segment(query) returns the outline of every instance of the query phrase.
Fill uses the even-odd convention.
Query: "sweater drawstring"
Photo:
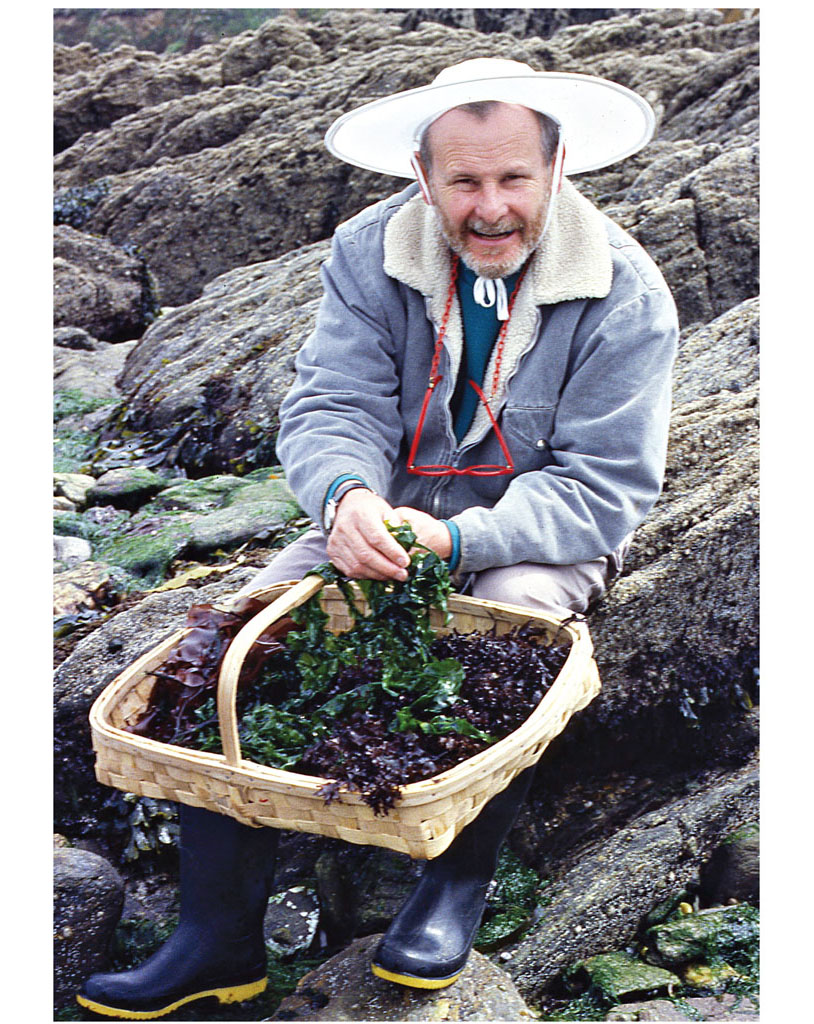
[[[485,308],[491,308],[497,301],[497,318],[505,322],[509,317],[507,292],[504,282],[501,278],[495,279],[489,279],[478,276],[474,284],[473,293],[474,299],[477,304]]]

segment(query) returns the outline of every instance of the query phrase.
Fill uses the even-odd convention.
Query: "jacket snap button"
[[[546,443],[545,439],[540,439],[536,441],[536,447],[539,449],[543,449],[546,447]]]

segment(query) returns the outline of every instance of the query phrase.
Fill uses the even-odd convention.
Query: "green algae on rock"
[[[662,991],[672,992],[672,987],[680,985],[681,981],[677,975],[660,967],[645,963],[625,952],[620,951],[600,954],[578,963],[568,973],[568,980],[577,987],[587,985],[611,1001],[618,1001],[626,997],[633,997],[647,992]]]
[[[528,867],[508,848],[501,851],[494,879],[494,885],[487,898],[486,910],[474,944],[475,948],[481,952],[493,951],[519,936],[532,922],[539,903],[541,888],[548,883],[541,881],[536,871]]]
[[[167,480],[149,469],[142,467],[135,466],[126,468],[112,469],[101,475],[87,493],[88,503],[95,505],[112,505],[118,508],[132,509],[142,506],[167,486]]]
[[[694,961],[720,957],[728,957],[755,944],[759,935],[759,915],[756,909],[746,904],[714,908],[683,916],[648,929],[644,940],[648,950],[646,954],[648,961],[674,967]]]

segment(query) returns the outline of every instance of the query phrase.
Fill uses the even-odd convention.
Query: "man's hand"
[[[363,488],[357,488],[347,492],[338,505],[335,520],[326,546],[330,560],[349,578],[383,580],[393,579],[403,581],[407,579],[406,569],[410,561],[408,554],[387,530],[385,520],[394,525],[401,524],[402,518],[384,499]]]
[[[395,522],[408,522],[415,533],[418,542],[431,549],[443,559],[448,559],[452,552],[452,539],[448,527],[439,520],[427,513],[411,507],[404,506],[394,509]]]

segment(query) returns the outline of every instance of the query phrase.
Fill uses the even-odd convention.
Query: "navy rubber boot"
[[[377,947],[371,965],[373,973],[379,977],[409,987],[433,989],[446,987],[458,979],[465,966],[485,908],[487,890],[496,870],[500,848],[512,827],[533,779],[535,769],[533,765],[519,774],[508,787],[491,799],[478,815],[440,856],[428,861],[416,886]]]
[[[78,1004],[100,1015],[125,1019],[152,1019],[164,1015],[193,1000],[215,997],[222,1003],[239,1002],[258,996],[266,987],[267,975],[263,920],[272,885],[278,832],[270,828],[253,828],[228,817],[202,809],[180,805],[180,911],[178,927],[166,943],[138,968],[120,973],[97,973],[88,978],[77,995]]]

